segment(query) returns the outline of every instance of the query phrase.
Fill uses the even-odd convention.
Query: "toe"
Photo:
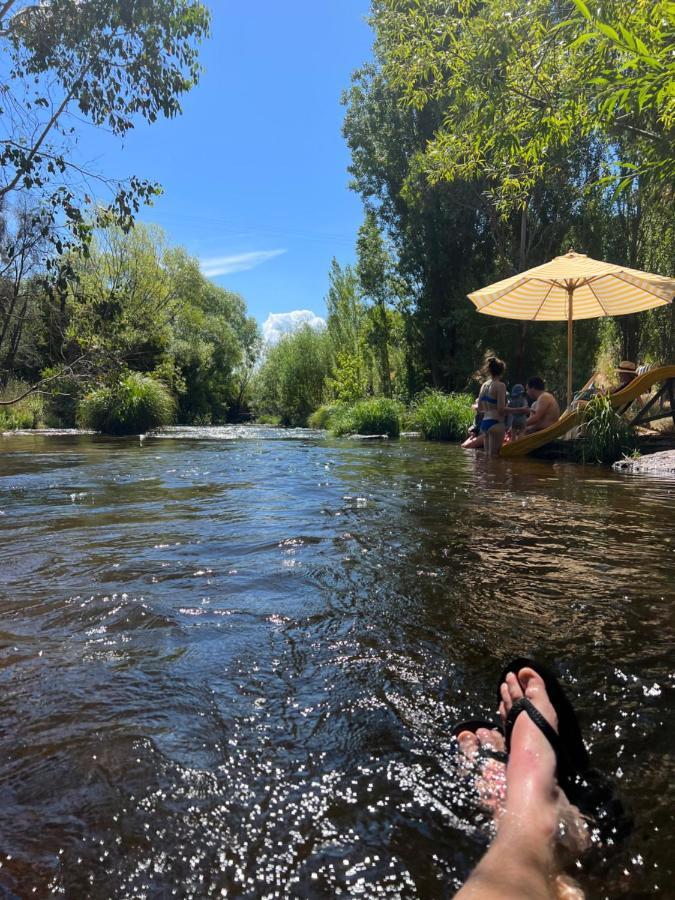
[[[506,682],[509,695],[512,704],[516,700],[523,697],[523,690],[515,673],[509,672],[506,677]]]
[[[509,692],[509,688],[506,682],[503,682],[500,687],[500,693],[502,701],[502,705],[504,710],[504,714],[507,715],[510,709],[512,704],[511,697]]]
[[[525,696],[533,700],[540,696],[542,691],[545,692],[545,683],[539,674],[531,668],[527,667],[519,670],[517,679],[522,687]]]
[[[493,743],[492,736],[494,733],[491,729],[485,728],[479,728],[476,732],[476,736],[479,742],[482,747],[493,747]]]
[[[498,751],[504,750],[504,739],[500,732],[495,729],[479,728],[476,733],[479,743],[482,747],[489,748]]]
[[[503,725],[505,724],[506,718],[506,710],[504,701],[499,702],[498,713]]]
[[[459,746],[461,752],[467,759],[472,760],[477,756],[479,749],[479,740],[475,733],[468,731],[464,731],[459,734],[457,738]]]
[[[505,752],[506,748],[505,739],[503,734],[495,730],[492,733],[492,744],[493,748],[497,751]]]

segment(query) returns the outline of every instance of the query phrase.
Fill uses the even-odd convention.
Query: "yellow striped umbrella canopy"
[[[571,251],[546,263],[498,282],[468,295],[480,313],[510,319],[543,321],[568,321],[568,404],[572,398],[572,320],[634,313],[670,303],[675,296],[675,279],[631,269],[624,266],[599,261]]]

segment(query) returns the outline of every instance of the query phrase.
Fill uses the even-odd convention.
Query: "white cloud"
[[[285,334],[292,333],[304,325],[308,325],[312,328],[321,329],[325,327],[326,321],[309,310],[295,310],[285,313],[270,313],[262,326],[264,341],[269,344],[274,344]]]
[[[200,264],[202,274],[208,278],[250,270],[266,262],[287,252],[284,248],[283,249],[265,250],[201,259]]]

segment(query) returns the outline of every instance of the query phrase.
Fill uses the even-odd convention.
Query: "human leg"
[[[503,423],[497,423],[490,428],[486,433],[485,438],[485,445],[487,453],[489,457],[495,457],[498,455],[504,441],[505,433],[505,428]]]

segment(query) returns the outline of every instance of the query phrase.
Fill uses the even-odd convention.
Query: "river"
[[[252,428],[174,429],[162,438],[108,439],[85,435],[0,437],[0,894],[4,897],[133,898],[450,897],[484,850],[486,838],[465,806],[449,730],[454,721],[474,715],[494,715],[495,680],[505,660],[528,651],[554,662],[579,711],[595,764],[614,774],[636,821],[631,836],[580,875],[590,897],[668,896],[673,887],[672,822],[674,805],[672,740],[675,482],[617,475],[606,469],[529,460],[491,461],[453,446],[402,440],[382,443],[329,440],[318,432]]]

